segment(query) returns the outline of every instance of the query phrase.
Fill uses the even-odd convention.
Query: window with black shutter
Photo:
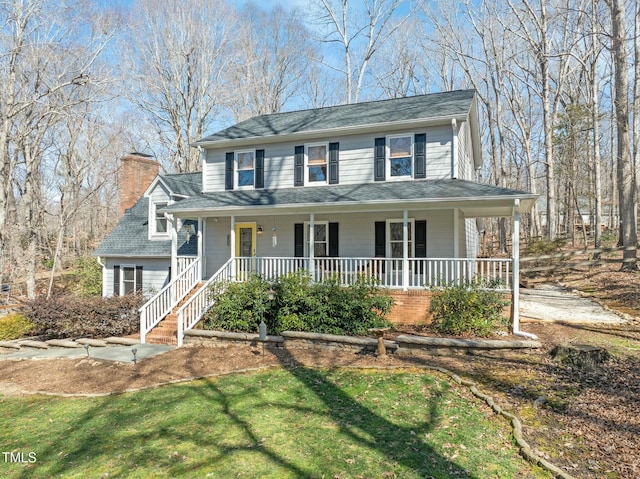
[[[339,143],[329,143],[329,184],[339,184]]]

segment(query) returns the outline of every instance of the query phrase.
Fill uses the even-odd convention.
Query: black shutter
[[[264,160],[265,150],[261,149],[256,151],[255,176],[255,188],[264,188]]]
[[[379,222],[375,222],[375,246],[374,255],[375,257],[384,258],[386,255],[386,222],[383,221]]]
[[[142,271],[143,273],[143,267],[141,266],[135,266],[135,271],[136,293],[141,292],[142,292],[143,284],[143,276]]]
[[[426,220],[422,220],[418,221],[415,221],[415,258],[427,258],[427,252],[426,245],[427,241],[426,232]]]
[[[374,181],[384,181],[386,168],[385,169],[386,147],[386,140],[384,137],[375,139],[374,156]]]
[[[304,146],[295,146],[294,167],[294,186],[304,186]]]
[[[339,184],[339,143],[335,143],[330,143],[329,146],[329,184]]]
[[[328,251],[328,256],[333,257],[339,257],[339,238],[338,234],[339,228],[339,223],[328,223],[328,244],[329,242]]]
[[[304,223],[295,223],[294,226],[294,257],[304,257]]]
[[[415,134],[415,142],[414,146],[415,150],[414,159],[414,178],[426,178],[426,134]]]
[[[119,296],[120,294],[120,267],[119,265],[115,265],[113,269],[113,292],[114,296]]]
[[[234,152],[226,152],[225,169],[225,190],[232,190],[234,185],[234,176],[233,178],[234,170]]]

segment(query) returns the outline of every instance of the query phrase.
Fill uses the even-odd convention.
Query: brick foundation
[[[431,298],[433,293],[429,291],[417,290],[409,291],[391,291],[390,294],[394,301],[394,305],[387,317],[391,322],[399,324],[428,324],[432,321],[429,312]]]
[[[387,317],[392,323],[412,325],[421,324],[430,324],[432,320],[429,310],[433,293],[431,291],[417,290],[411,290],[409,291],[390,291],[390,295],[394,300],[394,305]],[[507,317],[511,317],[511,311],[510,307],[505,307],[503,314]],[[505,294],[505,299],[511,302],[511,294]]]

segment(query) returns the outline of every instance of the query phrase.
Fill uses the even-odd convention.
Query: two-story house
[[[141,288],[158,291],[142,311],[141,340],[195,285],[205,283],[178,311],[177,339],[180,344],[182,331],[193,326],[207,307],[205,290],[211,280],[240,280],[252,271],[270,278],[304,267],[315,279],[337,274],[345,285],[361,274],[373,275],[382,286],[403,292],[419,291],[453,281],[479,279],[496,288],[512,292],[515,304],[514,325],[517,332],[517,258],[477,259],[479,240],[477,218],[508,217],[514,221],[514,252],[516,256],[519,214],[530,211],[537,195],[476,182],[476,172],[482,164],[476,97],[473,89],[260,116],[239,123],[195,142],[202,153],[202,174],[158,175],[96,253],[104,259],[104,295],[124,293]]]

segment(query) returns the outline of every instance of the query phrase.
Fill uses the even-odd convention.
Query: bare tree
[[[624,247],[622,271],[637,271],[637,229],[635,221],[636,194],[635,189],[635,177],[632,165],[629,126],[628,70],[627,66],[626,37],[626,12],[624,0],[607,0],[611,10],[612,34],[612,51],[614,56],[615,76],[615,97],[614,101],[616,121],[617,155],[617,181],[620,210],[622,246]]]
[[[131,88],[127,94],[130,101],[144,112],[156,131],[156,142],[161,145],[164,153],[171,158],[172,167],[179,172],[197,171],[201,167],[199,151],[189,145],[203,135],[214,120],[214,116],[230,99],[230,87],[224,84],[223,78],[233,51],[238,24],[233,10],[223,0],[195,0],[185,3],[160,0],[142,0],[133,8],[128,35],[124,36],[123,50],[128,61],[123,65],[123,83]]]
[[[55,5],[44,0],[25,0],[0,3],[0,10],[6,21],[0,45],[0,63],[5,75],[0,83],[0,156],[2,163],[0,170],[0,254],[5,265],[9,259],[5,255],[6,231],[21,231],[27,262],[27,291],[29,297],[35,297],[35,273],[37,258],[37,241],[42,221],[44,159],[51,142],[51,129],[64,118],[70,108],[87,100],[102,79],[96,72],[97,60],[112,37],[113,29],[105,18],[87,9],[85,4],[69,2],[63,5]],[[16,205],[15,212],[22,212],[22,218],[14,217],[11,229],[8,216],[12,203]],[[20,194],[19,201],[12,197],[16,191]]]
[[[254,3],[247,3],[240,13],[244,21],[241,28],[237,31],[237,46],[233,59],[233,64],[228,70],[228,84],[232,96],[229,105],[237,122],[252,116],[278,112],[294,98],[299,98],[304,86],[309,80],[309,74],[313,60],[317,56],[306,27],[300,20],[300,13],[295,9],[288,12],[278,6],[267,12],[261,10]]]
[[[403,27],[406,20],[411,17],[416,10],[416,3],[399,0],[363,0],[359,2],[352,0],[320,0],[318,11],[314,13],[314,20],[322,29],[320,42],[338,45],[342,62],[342,66],[330,66],[344,77],[344,104],[358,102],[363,89],[370,62],[379,48],[384,44],[395,31]],[[408,12],[400,14],[402,6],[408,7]],[[396,62],[395,58],[388,58],[384,61]]]

